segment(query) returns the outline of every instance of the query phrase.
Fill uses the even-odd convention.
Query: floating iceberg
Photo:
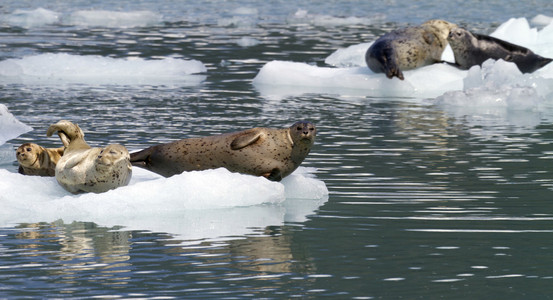
[[[8,59],[0,62],[0,83],[27,83],[50,84],[80,83],[93,84],[124,84],[129,85],[152,84],[165,84],[196,85],[205,80],[205,75],[192,75],[206,72],[206,68],[200,61],[169,58],[154,60],[148,60],[141,58],[113,58],[94,55],[86,56],[61,53],[57,54],[43,54],[14,59]]]

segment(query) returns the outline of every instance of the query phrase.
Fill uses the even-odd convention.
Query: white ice
[[[346,17],[338,17],[327,15],[314,14],[310,14],[307,10],[303,9],[298,9],[296,12],[287,18],[287,22],[290,24],[308,24],[312,25],[325,27],[342,26],[354,25],[359,24],[371,24],[376,22],[374,21],[380,21],[386,18],[382,15],[377,15],[373,17],[356,17],[352,16]]]
[[[42,8],[38,8],[33,10],[25,10],[17,9],[12,13],[4,15],[0,17],[0,21],[6,23],[11,26],[16,26],[26,28],[55,24],[60,22],[60,14],[54,11]]]
[[[120,58],[115,58],[93,55],[76,55],[64,53],[48,53],[0,61],[0,83],[51,84],[81,83],[92,84],[122,84],[129,85],[152,84],[196,85],[205,80],[206,75],[193,75],[206,72],[206,67],[202,62],[195,60],[189,60],[170,58],[151,60],[136,57]]]
[[[4,144],[7,141],[15,138],[29,131],[33,130],[33,128],[23,123],[16,118],[13,114],[9,112],[8,108],[4,104],[0,104],[0,145]]]
[[[286,222],[302,222],[328,199],[328,190],[323,182],[313,177],[312,170],[301,167],[281,182],[273,182],[261,177],[232,173],[223,168],[212,170],[189,172],[166,178],[139,168],[133,168],[133,176],[129,185],[100,194],[91,193],[76,195],[66,192],[56,181],[54,177],[26,176],[0,168],[0,202],[2,206],[0,213],[0,227],[18,223],[43,221],[50,222],[61,219],[65,222],[80,221],[88,221],[107,226],[123,225],[128,229],[135,229],[168,232],[186,239],[202,239],[244,234],[252,231],[254,227],[261,228],[271,225],[280,225]]]
[[[364,61],[364,55],[372,41],[337,50],[325,60],[327,67],[314,66],[306,63],[286,61],[272,61],[265,64],[253,80],[254,87],[266,98],[277,99],[309,93],[325,93],[349,96],[433,98],[443,95],[447,98],[456,94],[456,103],[470,102],[479,98],[480,93],[490,94],[511,92],[508,106],[522,106],[523,110],[532,104],[524,103],[525,99],[538,95],[537,101],[551,98],[549,90],[553,76],[553,63],[531,74],[521,74],[517,68],[504,67],[504,62],[490,62],[499,65],[495,68],[483,70],[479,67],[473,71],[461,70],[444,63],[427,66],[414,70],[404,71],[405,80],[389,79],[382,74],[376,74],[369,70]],[[490,35],[524,46],[545,57],[553,57],[553,24],[549,24],[540,30],[531,27],[525,18],[510,19]],[[454,61],[451,49],[447,48],[442,57],[445,61]],[[475,75],[475,71],[483,74],[507,72],[501,76]],[[481,76],[482,80],[477,82],[475,87],[474,76]],[[465,95],[465,100],[459,100],[464,96],[458,96],[455,91]],[[479,93],[470,90],[479,87]],[[521,90],[521,81],[526,88]]]
[[[162,23],[163,17],[159,14],[147,10],[137,11],[120,11],[98,10],[80,10],[67,13],[66,14],[43,8],[39,8],[32,10],[23,10],[19,9],[7,14],[0,16],[0,22],[6,23],[7,25],[28,28],[54,24],[60,24],[87,27],[97,27],[120,28],[155,26]]]
[[[134,11],[124,12],[100,10],[82,10],[71,13],[66,23],[73,25],[91,27],[113,27],[120,28],[137,27],[154,26],[160,24],[162,21],[162,16],[156,13],[149,11]]]

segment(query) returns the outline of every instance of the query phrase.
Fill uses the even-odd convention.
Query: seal
[[[55,168],[57,163],[60,159],[64,151],[64,147],[56,148],[46,148],[34,143],[24,143],[16,149],[16,157],[19,164],[19,168],[18,170],[20,174],[38,176],[55,176]]]
[[[257,176],[263,176],[273,181],[279,181],[293,172],[303,161],[310,151],[316,137],[316,126],[309,122],[300,121],[287,128],[282,129],[266,128],[259,127],[237,132],[198,138],[190,138],[153,146],[131,154],[131,163],[135,166],[147,169],[163,176],[168,177],[187,171],[213,169],[223,167],[230,171]]]
[[[520,71],[524,73],[531,73],[550,63],[552,59],[543,57],[524,47],[499,39],[490,36],[473,33],[463,28],[457,27],[451,30],[448,37],[448,41],[453,51],[455,59],[455,65],[462,69],[468,69],[475,65],[480,65],[488,59],[502,59],[506,61],[515,63]]]
[[[365,55],[365,60],[368,67],[375,73],[384,73],[389,79],[396,77],[403,80],[404,76],[402,70],[410,70],[442,61],[441,57],[444,50],[447,45],[447,38],[451,29],[457,26],[444,20],[430,20],[418,26],[408,27],[392,31],[380,37],[370,46]]]
[[[63,155],[58,162],[55,169],[55,176],[57,181],[63,188],[72,193],[88,192],[101,193],[128,184],[132,175],[132,168],[130,162],[130,156],[128,151],[124,146],[117,144],[112,144],[102,148],[93,148],[88,145],[84,139],[84,134],[78,125],[66,120],[62,120],[57,123],[50,126],[47,131],[47,136],[51,136],[55,132],[59,132],[61,140],[69,143],[65,150]]]

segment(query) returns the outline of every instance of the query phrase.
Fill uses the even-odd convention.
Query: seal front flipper
[[[384,73],[387,77],[391,79],[395,76],[402,80],[404,79],[402,72],[399,67],[393,47],[390,45],[391,41],[377,41],[368,49],[365,56],[365,60],[367,65],[373,72],[378,73]]]
[[[230,146],[232,150],[238,150],[253,144],[258,141],[261,137],[263,132],[259,131],[248,131],[238,136],[231,142]]]
[[[280,182],[282,179],[282,174],[280,170],[281,169],[275,168],[273,169],[272,169],[270,173],[263,174],[264,177],[271,181],[275,181]]]

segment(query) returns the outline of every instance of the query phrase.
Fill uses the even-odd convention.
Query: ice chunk
[[[33,130],[33,128],[19,121],[14,115],[10,113],[8,109],[4,104],[0,104],[0,145],[4,144],[8,140],[18,137],[20,135]]]
[[[250,47],[258,45],[260,43],[257,39],[249,37],[242,37],[236,41],[237,44],[242,47]]]
[[[553,17],[548,16],[541,14],[539,14],[532,18],[530,22],[535,25],[539,25],[544,26],[548,25],[553,22]]]
[[[200,61],[169,58],[154,60],[148,60],[141,58],[115,58],[92,55],[85,56],[60,53],[58,54],[43,54],[25,57],[18,59],[8,59],[0,62],[0,82],[10,83],[15,82],[52,84],[73,83],[106,84],[127,84],[131,85],[142,84],[152,84],[167,83],[189,85],[200,84],[206,77],[202,75],[190,75],[192,74],[206,72],[206,68]]]
[[[308,64],[282,61],[273,61],[264,65],[252,82],[258,91],[265,97],[273,99],[307,93],[320,93],[393,97],[435,97],[449,90],[460,90],[462,86],[462,79],[467,72],[444,64],[437,64],[423,67],[419,69],[404,72],[405,80],[401,81],[397,78],[389,79],[382,74],[376,74],[366,67],[334,68],[313,66]]]
[[[340,67],[362,67],[366,66],[365,58],[365,54],[368,49],[374,42],[369,42],[350,46],[350,47],[338,49],[325,59],[325,63],[331,66]]]
[[[189,172],[166,178],[139,168],[133,168],[133,177],[129,185],[100,194],[91,193],[76,195],[70,194],[58,185],[54,177],[25,176],[0,169],[0,200],[2,207],[0,214],[0,226],[24,222],[51,221],[62,219],[66,222],[77,221],[88,221],[108,226],[120,225],[135,229],[160,231],[184,235],[188,238],[202,238],[242,234],[254,226],[280,225],[285,221],[284,217],[287,209],[297,206],[286,202],[302,199],[301,211],[309,214],[328,199],[328,191],[325,184],[311,175],[312,170],[300,168],[290,176],[290,181],[273,182],[261,177],[232,173],[223,168],[212,170]],[[286,221],[300,222],[306,217],[297,212],[289,212]]]
[[[496,61],[490,59],[483,63],[482,67],[478,66],[474,66],[470,69],[467,77],[463,80],[464,86],[462,91],[450,91],[441,96],[436,98],[436,103],[455,106],[492,107],[499,107],[517,110],[526,110],[537,109],[540,104],[545,100],[544,96],[550,96],[553,92],[553,79],[547,79],[537,76],[529,74],[522,74],[518,69],[514,63],[506,62],[502,60]]]
[[[384,15],[376,15],[372,17],[357,17],[353,16],[345,17],[338,17],[327,15],[313,14],[309,14],[307,10],[302,9],[298,9],[296,12],[287,18],[287,22],[290,24],[309,24],[323,27],[344,26],[360,24],[372,24],[378,21],[381,21],[385,18]]]
[[[60,15],[56,12],[46,9],[42,8],[38,8],[33,10],[25,10],[17,9],[12,13],[2,17],[3,21],[12,26],[17,26],[27,28],[52,24],[58,23],[60,20]]]
[[[154,26],[160,24],[162,21],[162,16],[150,11],[133,11],[125,12],[102,10],[80,10],[72,13],[69,18],[68,23],[72,25],[92,27],[111,27],[115,28],[120,27],[124,28]]]

